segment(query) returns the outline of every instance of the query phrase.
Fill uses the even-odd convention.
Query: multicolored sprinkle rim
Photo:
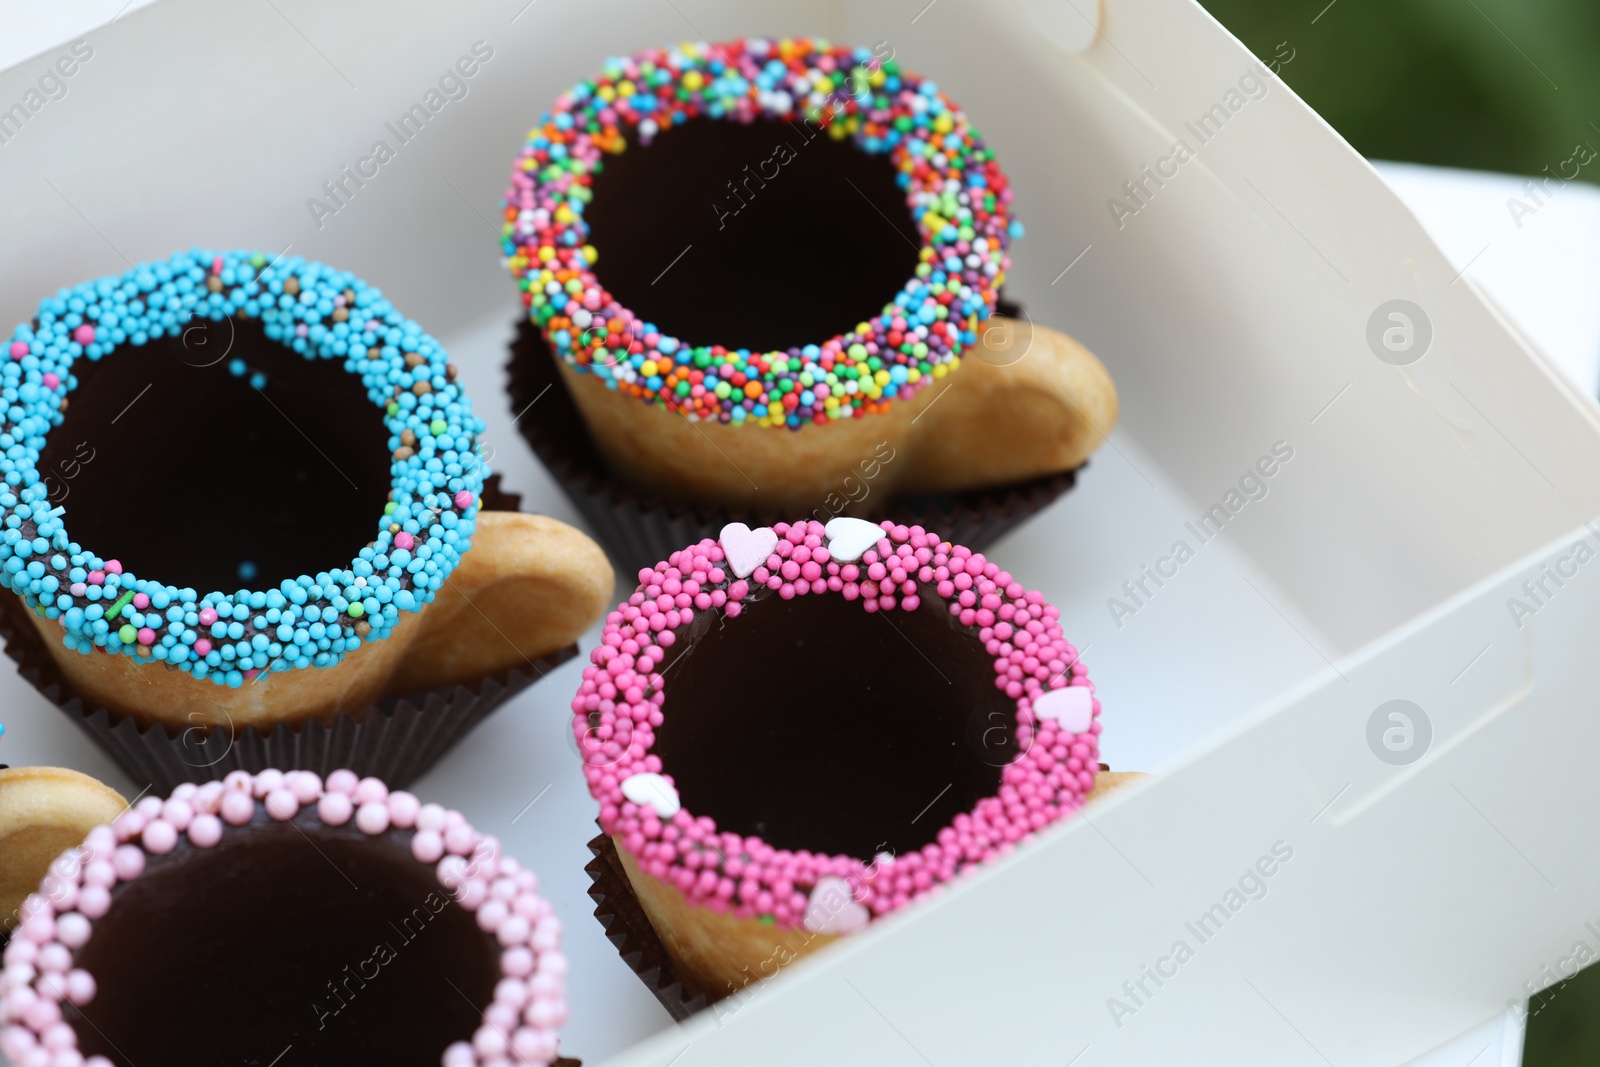
[[[390,634],[402,611],[414,612],[433,599],[470,543],[487,468],[474,448],[485,424],[473,414],[441,345],[354,275],[299,258],[270,260],[258,253],[191,250],[63,291],[41,303],[37,317],[17,327],[0,358],[0,389],[11,399],[0,420],[0,523],[0,580],[43,617],[59,620],[65,645],[86,655],[96,650],[170,664],[192,675],[235,688],[267,672],[336,665],[347,653]],[[275,589],[204,593],[136,576],[72,541],[37,467],[49,430],[63,421],[62,403],[79,381],[71,371],[77,358],[102,359],[120,347],[182,334],[189,322],[258,319],[267,337],[308,359],[342,360],[346,371],[360,376],[373,403],[384,409],[392,456],[390,501],[375,522],[374,538],[347,567],[285,580]]]
[[[608,60],[601,74],[564,93],[530,134],[507,189],[502,243],[508,268],[519,280],[525,306],[559,358],[577,372],[594,374],[608,386],[698,421],[795,428],[884,411],[893,399],[907,399],[959,366],[961,353],[976,342],[977,323],[992,314],[1010,262],[1004,250],[1022,228],[1010,218],[1010,185],[968,119],[932,82],[907,73],[881,50],[836,48],[819,39],[758,40],[689,44]],[[697,118],[750,122],[759,117],[804,122],[838,140],[849,136],[863,152],[886,154],[897,171],[920,236],[920,264],[891,304],[847,333],[779,352],[686,344],[638,318],[605,290],[594,272],[597,255],[583,217],[605,154],[625,151],[628,129],[645,145],[662,129]]]
[[[559,1055],[558,1029],[567,1018],[565,985],[568,963],[561,949],[562,927],[547,901],[539,896],[537,875],[501,853],[498,839],[478,833],[458,811],[422,803],[411,793],[389,790],[382,781],[339,769],[323,780],[313,772],[266,770],[254,775],[239,770],[206,785],[181,784],[167,800],[148,796],[57,859],[37,892],[23,902],[20,928],[5,950],[0,975],[0,1051],[17,1065],[77,1063],[87,1067],[113,1067],[104,1057],[78,1055],[78,1037],[62,1008],[92,1004],[98,990],[93,974],[75,966],[75,951],[89,941],[94,923],[114,907],[113,888],[141,876],[152,858],[172,853],[183,835],[192,847],[203,850],[215,847],[229,827],[246,827],[261,808],[272,820],[287,821],[309,806],[323,824],[335,828],[353,822],[362,834],[377,836],[393,829],[412,831],[409,848],[416,861],[436,866],[437,882],[501,944],[500,978],[482,1024],[469,1041],[454,1042],[441,1054],[441,1067],[468,1067],[503,1063],[551,1064]]]
[[[789,928],[844,935],[925,895],[1080,809],[1097,776],[1100,704],[1076,649],[1063,637],[1058,611],[995,564],[924,529],[838,517],[825,525],[809,521],[752,530],[737,523],[639,574],[640,587],[611,614],[573,704],[573,726],[603,829],[631,853],[643,872],[678,889],[692,905]],[[995,685],[1015,701],[1019,754],[1003,769],[1000,789],[939,831],[935,842],[907,855],[861,858],[776,849],[757,839],[719,831],[713,819],[683,810],[668,767],[651,750],[662,719],[666,688],[660,665],[698,613],[719,611],[735,620],[746,605],[769,596],[835,595],[865,611],[915,610],[932,591],[994,660]]]

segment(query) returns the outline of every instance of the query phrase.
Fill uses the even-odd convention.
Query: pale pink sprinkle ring
[[[565,979],[569,965],[561,950],[561,923],[538,891],[537,875],[501,853],[497,839],[476,832],[459,812],[420,802],[410,792],[391,792],[383,782],[339,769],[323,780],[313,772],[266,770],[255,775],[235,770],[222,781],[180,784],[168,800],[146,797],[57,859],[40,887],[20,908],[22,922],[4,953],[0,979],[0,1049],[15,1067],[114,1067],[104,1056],[83,1057],[60,1002],[82,1007],[92,1002],[97,992],[94,976],[74,966],[74,950],[88,942],[94,922],[113,908],[113,886],[141,875],[148,856],[170,853],[184,833],[194,848],[215,847],[228,827],[249,824],[259,803],[273,820],[288,821],[310,806],[325,825],[340,826],[353,820],[360,832],[373,837],[391,829],[414,830],[410,848],[417,861],[436,866],[438,882],[501,944],[500,975],[484,1024],[467,1040],[457,1041],[441,1052],[441,1067],[507,1067],[512,1064],[549,1065],[559,1057],[558,1029],[567,1019]]]
[[[838,517],[826,524],[808,521],[752,530],[737,523],[639,573],[639,588],[609,616],[573,703],[573,726],[604,832],[619,839],[643,872],[680,890],[691,904],[746,919],[770,918],[777,926],[845,934],[930,892],[1080,809],[1098,773],[1099,700],[1074,647],[1063,637],[1058,610],[995,564],[924,529]],[[1003,770],[999,790],[941,828],[935,841],[915,852],[865,862],[857,857],[775,849],[758,838],[718,831],[713,819],[683,810],[669,771],[652,751],[665,697],[661,662],[698,613],[721,611],[731,621],[757,596],[837,595],[867,611],[914,610],[931,589],[994,659],[995,685],[1015,701],[1018,754]]]

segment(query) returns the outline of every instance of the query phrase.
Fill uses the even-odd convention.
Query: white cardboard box
[[[1562,181],[1553,169],[1535,178],[1392,162],[1374,162],[1380,174],[1413,213],[1457,270],[1516,325],[1519,331],[1591,397],[1600,392],[1600,237],[1600,187],[1581,181]]]
[[[0,313],[18,322],[47,291],[193,245],[291,250],[358,271],[453,349],[499,449],[496,463],[536,509],[571,515],[511,429],[498,367],[517,303],[496,259],[495,204],[523,132],[555,94],[615,53],[686,38],[795,33],[893,45],[901,62],[936,79],[974,117],[1015,181],[1028,236],[1014,246],[1013,286],[1035,319],[1073,332],[1104,357],[1120,385],[1124,421],[1072,494],[993,553],[1060,606],[1106,701],[1105,758],[1158,776],[964,886],[786,974],[745,1002],[672,1029],[590,920],[581,869],[594,812],[563,735],[575,664],[498,713],[417,788],[461,809],[537,868],[567,922],[574,965],[569,1050],[592,1063],[705,1065],[758,1063],[1401,1064],[1505,1010],[1600,917],[1600,857],[1572,842],[1600,802],[1587,757],[1598,739],[1584,667],[1600,621],[1600,567],[1549,580],[1600,510],[1596,404],[1558,375],[1469,287],[1367,165],[1202,10],[1186,0],[1107,0],[1098,11],[1057,0],[945,0],[913,5],[523,0],[454,9],[414,2],[224,4],[163,0],[92,34],[93,59],[0,150]],[[349,205],[317,227],[305,204],[478,39],[495,48],[494,60]],[[1109,605],[1279,440],[1295,451],[1269,488],[1130,615]],[[1109,1007],[1278,841],[1294,858],[1131,1015]],[[17,678],[6,674],[7,761],[69,763],[121,783],[116,771]],[[1403,367],[1380,359],[1366,339],[1375,310],[1397,298],[1421,307],[1433,334],[1422,358]],[[1403,767],[1382,761],[1367,742],[1374,711],[1396,698],[1415,702],[1431,725],[1425,756]],[[54,52],[0,74],[0,107],[23,98]],[[1144,177],[1182,138],[1194,155],[1160,184]],[[1507,605],[1527,579],[1546,582],[1535,612],[1516,619]],[[1216,105],[1227,115],[1204,141],[1187,127]],[[1123,183],[1143,179],[1147,195],[1130,202]]]

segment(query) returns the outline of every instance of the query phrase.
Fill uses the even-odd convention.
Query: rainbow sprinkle
[[[531,132],[506,191],[503,249],[533,322],[542,329],[554,352],[576,371],[594,374],[611,387],[698,421],[793,428],[882,412],[894,398],[908,398],[959,366],[961,353],[976,341],[977,324],[992,313],[1010,261],[1004,250],[1022,228],[1010,218],[1010,185],[967,117],[930,82],[903,71],[891,57],[806,39],[754,40],[684,45],[608,60],[600,76],[570,89]],[[887,154],[897,171],[920,236],[920,265],[891,304],[847,333],[781,352],[688,345],[639,320],[605,291],[593,270],[597,257],[583,216],[605,153],[623,152],[628,129],[644,144],[663,128],[699,117],[749,122],[760,116],[809,123],[837,139],[849,137],[865,152]]]
[[[0,580],[43,617],[59,620],[65,646],[87,655],[97,649],[173,665],[196,677],[235,687],[270,671],[333,666],[366,641],[386,638],[403,612],[417,612],[434,597],[470,544],[487,467],[473,449],[485,423],[474,415],[442,347],[372,288],[350,274],[298,258],[269,260],[259,253],[191,251],[68,289],[42,302],[36,318],[17,327],[0,357],[0,386],[10,403],[0,421]],[[52,507],[37,465],[50,428],[63,422],[62,404],[78,382],[71,369],[78,358],[100,360],[118,348],[180,333],[195,317],[216,321],[232,317],[260,320],[265,335],[308,359],[340,359],[348,372],[360,375],[372,402],[385,410],[392,455],[390,501],[374,522],[374,538],[347,567],[285,580],[275,589],[204,593],[138,577],[70,540],[62,519],[65,506]]]

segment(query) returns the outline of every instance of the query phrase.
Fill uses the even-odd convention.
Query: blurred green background
[[[1569,979],[1549,987],[1529,1000],[1523,1067],[1570,1067],[1600,1063],[1600,965],[1591,965]]]
[[[1324,0],[1200,0],[1206,7],[1366,157],[1528,174],[1560,166],[1580,143],[1600,147],[1600,0],[1336,0],[1331,6]],[[1584,166],[1579,180],[1597,181],[1600,160]]]
[[[1569,159],[1590,160],[1578,174],[1579,181],[1600,179],[1600,0],[1333,0],[1200,0],[1203,5],[1364,155],[1373,158],[1524,174],[1573,172]],[[1600,963],[1532,998],[1525,1033],[1524,1067],[1589,1067],[1600,1064]]]

